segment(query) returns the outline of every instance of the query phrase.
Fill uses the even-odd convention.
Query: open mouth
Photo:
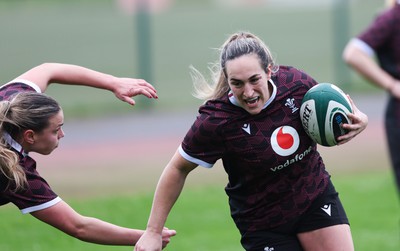
[[[249,98],[251,99],[244,100],[246,104],[250,105],[253,104],[257,103],[257,102],[259,99],[258,95],[257,97]]]

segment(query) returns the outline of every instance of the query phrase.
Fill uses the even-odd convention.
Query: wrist
[[[162,228],[157,227],[147,226],[146,231],[154,234],[161,235],[162,235],[162,229],[164,228],[160,227]]]
[[[392,93],[393,90],[397,84],[395,79],[393,79],[389,84],[385,85],[384,89],[389,93]]]

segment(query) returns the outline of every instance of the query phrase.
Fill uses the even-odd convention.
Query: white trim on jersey
[[[191,162],[207,168],[212,168],[214,164],[211,164],[204,161],[200,160],[196,158],[194,158],[187,154],[183,149],[181,145],[180,145],[178,150],[182,157],[187,160]]]
[[[45,203],[39,205],[26,208],[21,210],[22,213],[25,214],[30,213],[44,209],[48,208],[63,200],[59,197],[58,197],[54,199]]]
[[[21,153],[25,156],[28,155],[28,154],[24,152],[21,145],[17,142],[6,132],[4,132],[3,135],[3,137],[7,144],[9,144],[12,148]]]
[[[41,93],[41,89],[34,83],[28,80],[22,79],[15,79],[7,83],[2,86],[1,87],[1,88],[8,85],[15,83],[23,83],[30,86],[30,87],[34,88],[36,92]]]
[[[352,44],[371,57],[374,56],[375,52],[369,45],[360,39],[356,38],[353,38],[350,43]]]

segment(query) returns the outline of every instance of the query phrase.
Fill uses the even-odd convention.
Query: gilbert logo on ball
[[[308,135],[317,143],[324,146],[332,146],[337,145],[337,137],[338,137],[347,133],[347,131],[343,129],[341,125],[351,123],[351,121],[346,114],[352,113],[351,103],[345,93],[338,87],[329,83],[321,83],[308,90],[303,98],[301,107],[300,108],[300,118],[303,126]]]

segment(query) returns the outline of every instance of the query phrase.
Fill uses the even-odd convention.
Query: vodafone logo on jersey
[[[274,131],[271,136],[271,145],[274,151],[278,154],[282,156],[288,156],[294,153],[298,148],[300,144],[300,139],[298,133],[293,127],[289,126],[281,126],[274,130]]]

